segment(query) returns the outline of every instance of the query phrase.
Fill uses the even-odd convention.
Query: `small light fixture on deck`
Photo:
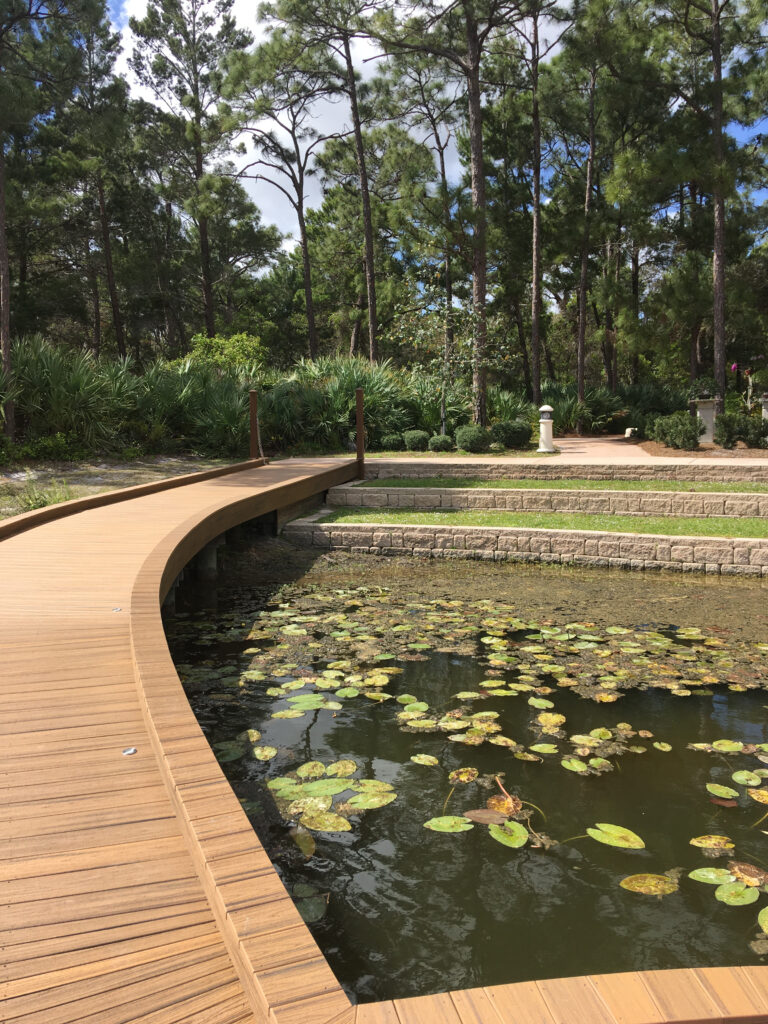
[[[123,756],[128,756],[133,755],[137,753],[137,748],[133,747],[126,747],[122,752]]]

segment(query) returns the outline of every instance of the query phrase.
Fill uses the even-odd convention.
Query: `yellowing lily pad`
[[[645,849],[645,843],[638,835],[625,827],[603,823],[597,823],[595,827],[587,828],[586,832],[590,837],[603,844],[628,849]]]
[[[392,802],[396,799],[396,793],[392,792],[369,792],[356,795],[347,802],[348,806],[360,810],[365,810],[381,808]]]
[[[734,844],[729,837],[720,835],[705,835],[691,838],[690,844],[701,848],[710,849],[718,849],[725,850],[734,848]]]
[[[625,878],[620,881],[620,886],[628,891],[660,897],[670,894],[678,890],[678,883],[673,879],[665,875],[651,874],[636,874]]]
[[[317,811],[305,813],[300,820],[300,824],[306,828],[316,831],[330,832],[330,833],[350,831],[351,826],[348,820],[340,816],[329,811]]]
[[[311,779],[316,778],[320,778],[326,774],[326,768],[320,761],[310,761],[301,765],[296,771],[297,776],[303,779],[307,778]]]
[[[412,755],[410,759],[413,763],[426,766],[435,766],[439,764],[439,759],[431,755],[422,754]]]
[[[477,769],[469,767],[457,769],[449,774],[449,781],[452,785],[463,784],[467,784],[476,780],[479,774]]]
[[[278,753],[277,748],[269,746],[255,746],[252,750],[253,756],[260,761],[268,761],[274,758]]]
[[[350,759],[344,759],[328,765],[326,769],[326,774],[333,777],[344,778],[353,775],[357,768],[356,762]]]

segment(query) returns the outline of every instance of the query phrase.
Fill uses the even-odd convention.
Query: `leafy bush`
[[[381,449],[387,451],[400,451],[405,450],[405,443],[403,434],[399,433],[385,434],[381,439]]]
[[[14,457],[18,460],[74,461],[87,457],[87,448],[76,439],[57,431],[57,434],[36,438],[15,446]]]
[[[479,425],[470,424],[458,428],[456,431],[456,448],[473,453],[480,453],[487,452],[489,449],[491,438],[487,429]]]
[[[732,413],[718,415],[715,421],[714,434],[715,443],[725,448],[733,448],[737,441],[741,441],[751,448],[766,447],[766,438],[768,438],[768,421],[764,421],[761,417]]]
[[[667,416],[658,417],[653,425],[651,438],[669,447],[685,450],[693,450],[697,448],[699,443],[698,439],[705,430],[705,425],[699,417],[693,418],[688,412],[679,411]]]
[[[512,421],[500,421],[491,425],[490,430],[492,441],[500,444],[507,448],[515,448],[520,449],[525,448],[529,445],[531,437],[531,424],[524,420],[517,419]]]
[[[529,422],[532,427],[538,418],[538,411],[535,405],[522,393],[517,394],[491,385],[488,389],[488,409],[490,417],[495,420],[506,421],[512,421],[523,420]]]
[[[420,430],[406,430],[403,435],[405,446],[408,451],[426,451],[429,443],[429,435],[426,431]]]
[[[267,357],[267,349],[258,337],[244,333],[240,333],[227,337],[217,335],[211,338],[204,334],[195,334],[191,340],[191,358],[198,360],[223,369],[244,366],[252,367],[262,365]]]
[[[437,452],[447,452],[453,450],[454,446],[452,438],[448,435],[442,435],[436,434],[429,438],[428,447],[430,451]]]

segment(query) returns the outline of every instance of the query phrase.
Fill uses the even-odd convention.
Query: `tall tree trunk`
[[[542,338],[542,344],[547,370],[547,378],[554,383],[556,380],[556,374],[553,360],[545,335]]]
[[[533,190],[532,259],[531,322],[531,385],[526,388],[536,406],[541,405],[541,364],[540,341],[541,287],[541,132],[538,85],[539,61],[538,16],[533,14],[533,43],[531,57],[532,131],[533,154],[532,161]]]
[[[98,358],[101,352],[102,331],[101,330],[101,311],[98,276],[93,261],[89,256],[87,259],[87,275],[91,293],[92,313],[93,318],[92,341],[91,347],[94,357]]]
[[[0,135],[0,349],[2,357],[2,368],[6,375],[10,375],[11,369],[10,299],[10,261],[8,248],[6,223],[7,213],[6,203],[5,158],[3,141]],[[5,434],[12,439],[15,432],[15,412],[14,403],[9,400],[4,403],[4,424]]]
[[[712,22],[713,102],[712,120],[713,124],[713,153],[715,165],[713,196],[714,221],[713,258],[713,336],[714,374],[716,385],[716,414],[722,414],[725,410],[726,369],[725,354],[726,341],[725,336],[725,200],[724,194],[725,182],[723,130],[723,97],[722,74],[721,31],[719,0],[711,0]]]
[[[592,68],[590,73],[588,115],[589,119],[589,145],[586,172],[586,181],[584,211],[584,222],[582,239],[578,307],[577,358],[577,397],[580,402],[584,402],[585,392],[585,349],[587,305],[588,268],[595,147],[595,103],[596,69]],[[577,426],[581,433],[581,423]]]
[[[531,365],[529,361],[528,352],[523,320],[522,311],[518,302],[513,303],[513,313],[516,324],[518,336],[518,342],[522,360],[524,385],[527,398],[536,404],[540,404],[540,384],[539,389],[538,399],[533,399],[534,391],[534,384],[532,377]]]
[[[97,190],[105,267],[112,314],[112,319],[118,353],[122,357],[126,357],[126,349],[124,333],[114,273],[111,242],[102,175],[97,174]]]
[[[439,163],[441,182],[443,217],[443,229],[445,233],[444,253],[445,275],[445,300],[446,304],[441,391],[441,434],[447,434],[447,420],[446,395],[454,344],[452,252],[450,243],[451,225],[452,220],[451,216],[447,174],[445,164],[444,147],[438,145]],[[438,138],[437,129],[434,136]]]
[[[304,215],[303,203],[301,199],[296,206],[299,226],[303,273],[303,280],[307,321],[309,352],[310,359],[314,361],[319,357],[319,346],[315,318],[313,299],[309,248]]]
[[[378,360],[376,283],[375,276],[374,244],[372,218],[366,165],[354,70],[351,54],[349,35],[345,34],[343,38],[347,77],[347,87],[350,101],[361,195],[364,233],[366,285],[367,289],[369,324],[369,356],[371,363]]]
[[[365,301],[366,297],[364,293],[359,292],[356,305],[358,312],[354,321],[350,338],[350,346],[349,353],[350,357],[354,357],[359,347],[362,322],[362,313],[365,307]]]
[[[699,366],[699,341],[702,322],[701,318],[697,317],[691,326],[689,345],[689,380],[692,385],[699,377],[700,364]]]
[[[640,286],[639,261],[640,251],[639,246],[633,237],[631,249],[631,283],[632,311],[635,324],[639,326],[640,316]],[[637,351],[637,341],[634,347],[630,363],[630,382],[634,385],[639,382],[639,355]]]
[[[468,56],[466,78],[467,82],[471,180],[471,193],[473,212],[472,293],[473,314],[475,320],[473,362],[473,422],[485,426],[487,421],[487,375],[486,358],[487,336],[486,305],[487,273],[486,234],[486,195],[483,152],[480,68],[480,49],[477,24],[472,16],[471,7],[466,5],[466,28]]]

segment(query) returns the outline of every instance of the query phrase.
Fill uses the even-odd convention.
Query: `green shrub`
[[[507,448],[522,449],[529,445],[531,437],[531,426],[529,422],[520,419],[509,421],[500,421],[489,427],[492,441],[500,444]]]
[[[387,451],[400,451],[405,450],[405,443],[403,434],[399,433],[393,433],[389,434],[385,434],[381,439],[381,449]]]
[[[453,450],[454,446],[452,438],[448,435],[442,435],[436,434],[429,438],[428,447],[430,451],[437,452],[445,452]]]
[[[768,436],[768,421],[764,421],[761,417],[733,413],[720,414],[716,419],[714,430],[714,440],[716,444],[726,448],[733,448],[737,441],[741,441],[751,448],[766,447],[765,440]]]
[[[267,349],[258,337],[244,333],[240,333],[227,337],[217,335],[211,338],[204,334],[195,334],[191,340],[191,355],[194,360],[199,360],[220,368],[230,368],[241,366],[261,365],[266,361]]]
[[[471,424],[457,428],[456,432],[456,448],[473,453],[483,453],[489,450],[491,439],[490,435],[487,429],[479,425]]]
[[[693,450],[697,448],[699,443],[698,439],[705,430],[705,426],[699,417],[694,418],[687,412],[679,411],[667,416],[658,417],[653,425],[651,438],[669,447],[685,450]]]
[[[17,445],[14,453],[17,460],[74,461],[87,457],[87,449],[79,440],[57,431],[55,434],[36,438]]]
[[[28,483],[18,496],[18,503],[24,513],[70,500],[75,496],[69,487],[61,481],[53,480],[48,488],[38,486],[32,482]]]
[[[403,435],[405,446],[408,451],[427,451],[429,440],[429,435],[426,431],[420,430],[406,430]]]

